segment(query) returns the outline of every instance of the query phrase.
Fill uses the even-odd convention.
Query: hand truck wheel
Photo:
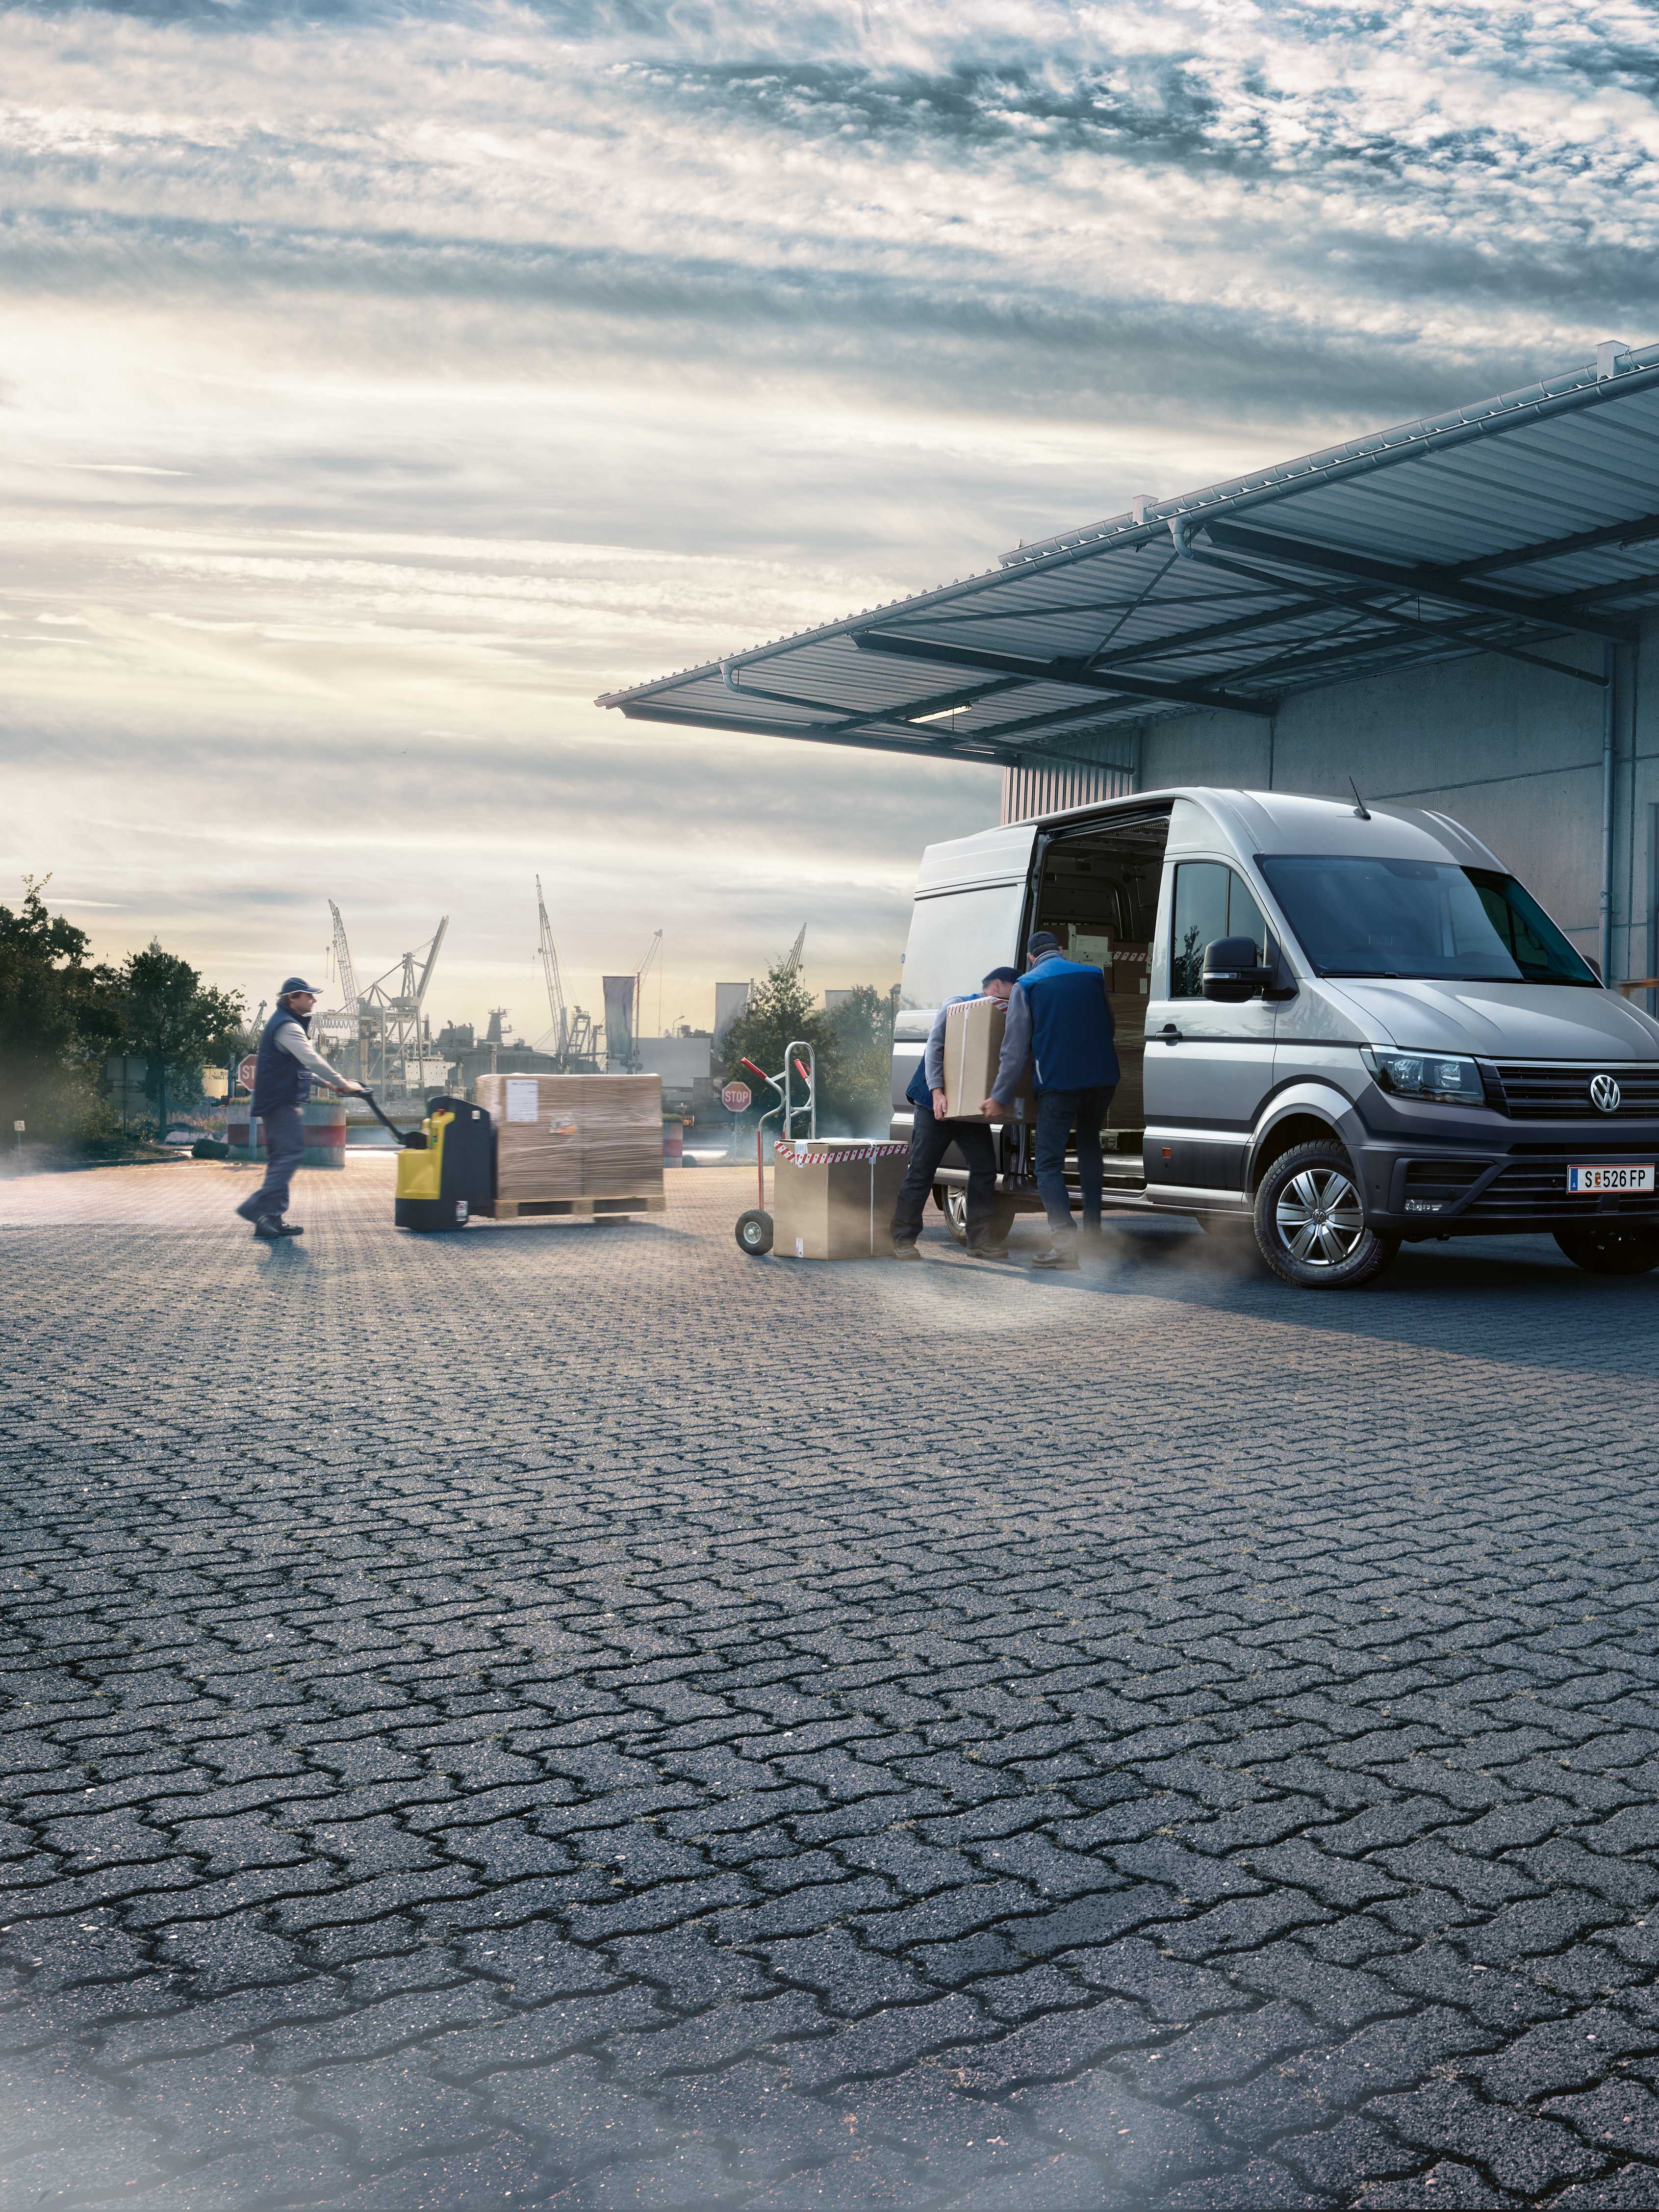
[[[774,1225],[771,1216],[764,1211],[757,1208],[746,1210],[736,1221],[734,1234],[740,1249],[750,1256],[763,1256],[772,1250],[774,1240]]]

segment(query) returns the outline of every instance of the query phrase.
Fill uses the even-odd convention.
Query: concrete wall
[[[1307,692],[1287,700],[1271,720],[1222,713],[1199,713],[1143,726],[1139,788],[1198,782],[1342,796],[1351,775],[1365,797],[1439,808],[1467,824],[1521,877],[1584,953],[1600,952],[1603,690],[1547,669],[1493,655],[1482,656]],[[1636,646],[1620,650],[1614,697],[1613,977],[1655,975],[1653,847],[1659,798],[1659,701],[1643,696],[1642,670],[1659,665],[1659,617]],[[1563,641],[1547,648],[1547,657],[1600,674],[1603,651],[1595,641]]]

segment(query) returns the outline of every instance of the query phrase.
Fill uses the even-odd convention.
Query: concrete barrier
[[[310,1101],[303,1109],[307,1140],[302,1164],[307,1168],[343,1169],[346,1141],[346,1116],[343,1103],[337,1098]],[[245,1162],[263,1160],[267,1153],[262,1122],[253,1124],[252,1134],[245,1107],[238,1119],[234,1109],[225,1131],[232,1158]]]

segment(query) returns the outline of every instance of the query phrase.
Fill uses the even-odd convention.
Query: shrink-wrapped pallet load
[[[944,1049],[944,1072],[947,1119],[986,1122],[994,1118],[1020,1123],[1034,1119],[1035,1104],[1029,1062],[1006,1114],[993,1118],[983,1114],[983,1102],[991,1096],[997,1075],[1006,1024],[1005,1007],[991,999],[975,999],[951,1006],[947,1010]]]
[[[661,1191],[663,1182],[663,1139],[660,1076],[654,1074],[606,1074],[567,1079],[585,1085],[580,1102],[583,1154],[583,1192],[592,1196],[643,1195]]]
[[[781,1256],[817,1261],[892,1256],[891,1217],[907,1164],[908,1147],[900,1143],[854,1139],[819,1139],[775,1145],[773,1185],[774,1253]]]
[[[640,1198],[659,1196],[663,1188],[660,1078],[654,1074],[496,1074],[478,1077],[476,1102],[492,1115],[496,1150],[496,1200],[504,1203],[524,1204],[593,1197]]]
[[[497,1197],[510,1200],[580,1197],[582,1194],[582,1133],[571,1089],[582,1078],[547,1074],[496,1074],[480,1075],[476,1083],[476,1103],[490,1115],[495,1135]]]

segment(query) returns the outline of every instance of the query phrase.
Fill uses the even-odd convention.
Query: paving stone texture
[[[1157,2208],[1659,2205],[1659,1706],[1653,1360],[1659,1281],[1590,1279],[1535,1241],[1424,1249],[1366,1293],[1321,1297],[1279,1286],[1223,1243],[1172,1224],[1123,1226],[1075,1279],[969,1261],[930,1230],[925,1267],[752,1262],[730,1237],[749,1185],[733,1169],[678,1174],[667,1215],[629,1224],[489,1227],[424,1240],[393,1232],[386,1160],[301,1182],[302,1243],[256,1246],[228,1217],[248,1171],[191,1162],[0,1185],[6,1599],[0,2205],[242,2208]]]

